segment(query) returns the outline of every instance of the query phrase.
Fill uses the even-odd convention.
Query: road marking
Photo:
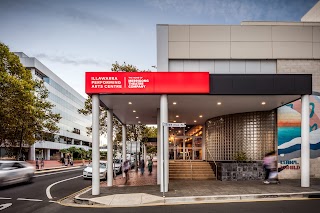
[[[11,206],[13,204],[11,203],[7,203],[5,204],[1,204],[0,207],[0,211],[5,209]]]
[[[34,199],[22,198],[17,198],[17,200],[24,201],[29,201],[42,202],[43,200],[38,199]]]
[[[8,200],[13,198],[8,198],[0,197],[1,200]]]
[[[51,175],[63,173],[75,171],[84,169],[82,168],[78,169],[77,169],[65,171],[57,172],[46,174],[38,175],[33,176],[35,177],[39,177]]]
[[[59,183],[74,179],[78,178],[83,176],[84,175],[81,175],[74,177],[59,181],[54,183],[47,187],[46,192],[46,194],[49,199],[53,199],[50,192],[51,187]]]

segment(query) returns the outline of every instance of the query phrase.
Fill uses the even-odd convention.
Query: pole
[[[162,161],[163,171],[162,169],[163,173],[163,197],[165,197],[165,171],[164,167],[165,169],[164,158],[165,157],[164,150],[164,124],[162,124],[162,131],[163,129],[162,134],[163,132],[162,138],[163,142],[162,140]]]
[[[99,162],[100,158],[99,145],[100,138],[99,131],[99,97],[97,94],[93,95],[92,96],[92,195],[99,195],[100,193],[100,183],[99,168],[100,164]]]

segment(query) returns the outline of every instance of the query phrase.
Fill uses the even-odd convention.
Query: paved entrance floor
[[[108,187],[105,182],[101,182],[100,195],[98,196],[91,196],[91,189],[75,197],[75,200],[84,203],[98,203],[110,206],[128,206],[147,205],[163,203],[171,203],[188,202],[237,199],[235,200],[248,199],[286,197],[304,197],[315,193],[320,195],[320,179],[311,179],[310,186],[309,188],[304,188],[300,187],[300,180],[281,180],[281,184],[263,184],[262,181],[224,181],[224,182],[216,180],[169,180],[169,191],[165,194],[164,192],[165,198],[163,198],[163,193],[159,191],[161,186],[156,184],[156,166],[154,166],[152,175],[145,174],[141,176],[140,171],[136,173],[134,169],[130,171],[130,178],[128,184],[124,186],[124,180],[120,174],[114,181],[114,186]]]

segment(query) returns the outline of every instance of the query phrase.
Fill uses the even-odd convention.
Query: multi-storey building
[[[55,113],[59,113],[62,117],[58,125],[60,129],[58,133],[54,134],[47,133],[47,135],[30,147],[28,155],[28,160],[33,160],[37,157],[47,159],[45,160],[56,159],[60,159],[61,154],[58,150],[68,148],[72,146],[80,147],[86,150],[90,149],[92,141],[91,137],[87,136],[86,127],[91,126],[91,116],[85,116],[78,113],[78,110],[84,107],[85,98],[83,97],[60,78],[38,60],[33,57],[29,57],[22,52],[14,53],[19,56],[21,62],[27,69],[31,70],[34,79],[43,80],[45,86],[49,92],[48,101],[54,104],[53,111]]]

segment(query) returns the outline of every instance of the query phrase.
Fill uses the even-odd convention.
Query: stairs
[[[215,176],[212,169],[211,168],[210,164],[208,162],[200,161],[169,161],[169,179],[172,180],[211,180],[215,179]]]

